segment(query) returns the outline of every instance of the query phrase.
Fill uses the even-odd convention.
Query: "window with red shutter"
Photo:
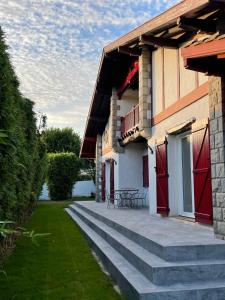
[[[102,163],[101,170],[102,168],[101,183],[102,201],[105,201],[106,192],[105,191],[105,170],[106,166],[105,163]]]
[[[110,161],[110,198],[113,199],[114,197],[114,161],[112,158]]]
[[[194,185],[195,207],[195,215],[196,221],[201,223],[212,224],[212,199],[211,176],[211,163],[210,159],[209,136],[209,128],[208,124],[198,128],[197,128],[192,131],[193,151],[193,169]]]
[[[143,156],[143,187],[149,187],[149,175],[148,160],[148,155],[144,155],[146,156]]]
[[[167,153],[167,139],[165,139],[165,141],[161,143],[156,145],[156,168],[155,166],[156,174],[157,194],[157,213],[165,215],[168,215],[169,211],[168,186],[168,174]]]

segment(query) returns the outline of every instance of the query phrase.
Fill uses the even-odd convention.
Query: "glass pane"
[[[188,136],[182,139],[182,162],[183,182],[183,208],[184,212],[191,213],[193,212],[192,203],[192,184],[191,179],[192,173],[191,175],[192,170],[191,165],[190,140],[190,136]]]

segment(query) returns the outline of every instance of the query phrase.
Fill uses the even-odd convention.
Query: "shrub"
[[[72,192],[73,186],[77,180],[79,174],[80,164],[79,158],[73,153],[49,153],[48,156],[48,172],[47,176],[49,193],[51,200],[63,200],[67,199],[72,198]]]

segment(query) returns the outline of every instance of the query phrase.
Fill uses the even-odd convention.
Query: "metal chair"
[[[139,206],[140,202],[141,204],[140,206],[142,207],[146,206],[144,205],[146,200],[147,194],[147,189],[145,189],[139,192],[135,195],[136,206],[139,207]]]

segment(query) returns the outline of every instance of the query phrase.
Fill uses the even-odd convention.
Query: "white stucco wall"
[[[178,54],[177,51],[179,50],[171,49],[164,49],[164,72],[165,92],[165,108],[169,107],[170,106],[175,102],[178,100],[178,96],[177,91],[178,90],[177,85],[178,70],[177,65],[178,57],[177,59]]]
[[[120,106],[118,113],[119,116],[123,116],[127,114],[132,108],[138,104],[138,90],[127,89],[123,95],[120,101],[118,102]]]
[[[91,193],[95,193],[96,189],[94,182],[91,180],[87,180],[89,181],[77,181],[73,188],[72,196],[82,196],[87,197],[91,196]],[[40,194],[39,200],[50,200],[48,190],[47,184],[44,184],[43,186],[41,196]]]
[[[152,53],[152,69],[153,79],[152,77],[153,85],[153,115],[156,115],[162,111],[162,96],[163,98],[162,92],[163,88],[162,87],[162,49],[158,49]]]
[[[182,97],[186,95],[192,91],[196,88],[196,72],[185,69],[184,66],[183,59],[180,51],[180,59],[179,57],[180,65],[180,97]]]
[[[208,80],[208,77],[203,74],[192,71],[185,69],[183,59],[180,54],[180,50],[174,49],[164,49],[164,68],[163,65],[163,52],[161,48],[153,52],[152,57],[152,72],[153,76],[152,80],[153,84],[153,103],[152,107],[153,111],[153,117],[163,111],[163,75],[164,77],[164,94],[165,108],[169,107],[181,98],[185,96],[197,88],[196,84],[202,85],[204,83]],[[180,85],[178,90],[178,78]],[[177,94],[180,89],[180,95]]]

